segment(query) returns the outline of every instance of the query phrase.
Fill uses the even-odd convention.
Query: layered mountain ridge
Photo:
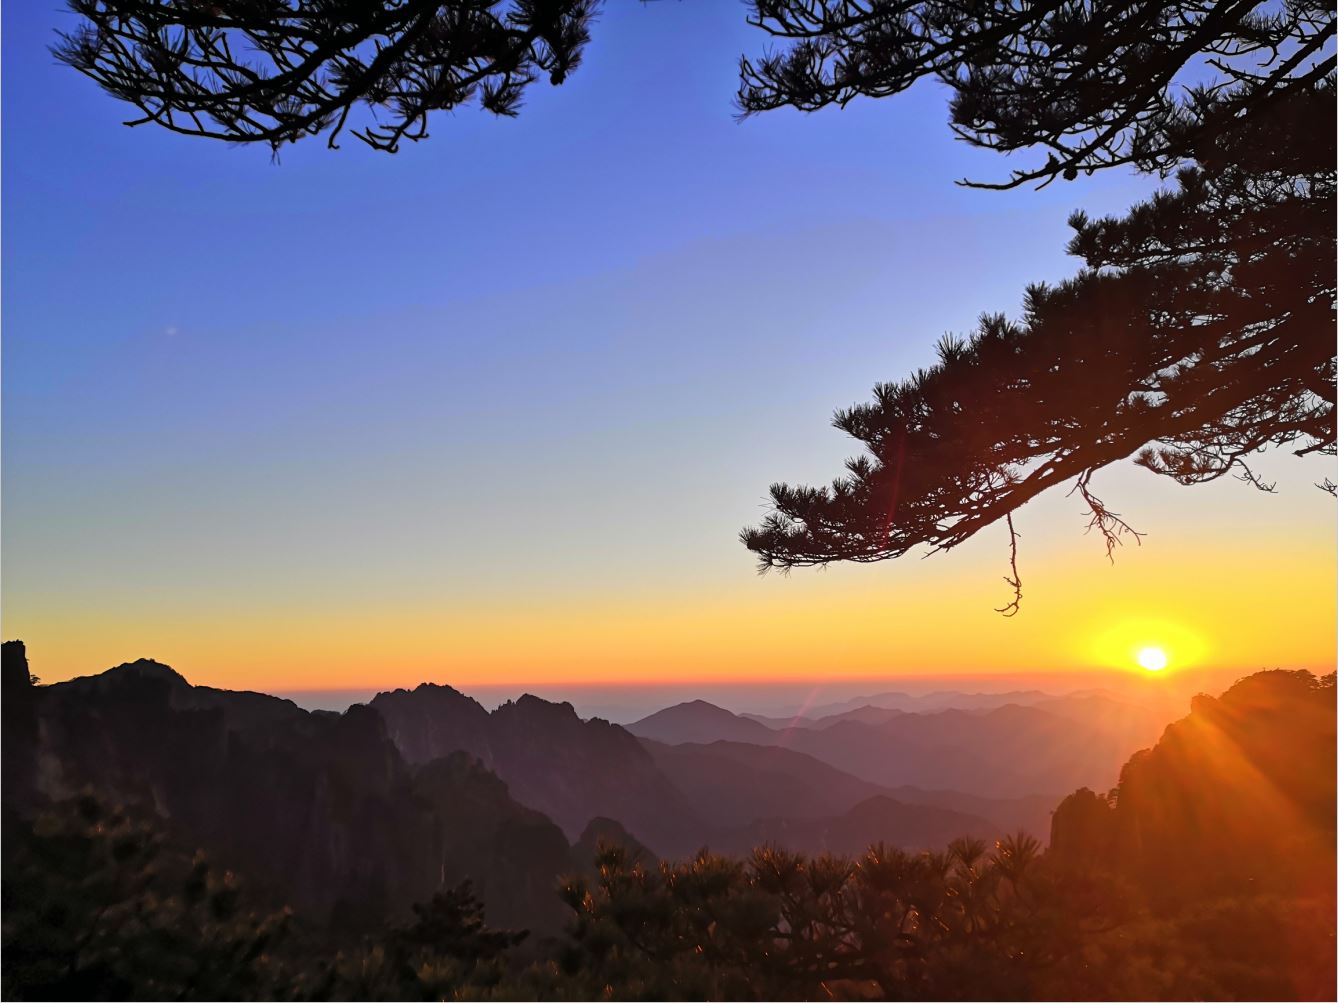
[[[646,860],[690,855],[703,846],[739,853],[764,842],[803,852],[851,852],[873,842],[924,850],[965,834],[990,838],[1021,829],[1045,839],[1057,791],[1099,785],[1116,737],[1085,730],[1082,714],[1033,705],[918,712],[863,706],[807,722],[809,726],[774,728],[699,700],[667,709],[627,728],[578,715],[572,705],[526,695],[490,711],[455,688],[434,684],[386,692],[343,713],[308,711],[281,697],[193,685],[171,667],[146,659],[55,685],[32,686],[21,643],[5,645],[5,800],[8,813],[91,790],[102,797],[143,806],[164,818],[184,843],[202,846],[263,884],[276,897],[352,930],[404,914],[410,904],[461,880],[472,879],[495,923],[556,930],[561,910],[552,892],[561,875],[584,870],[600,840],[621,842]],[[1061,762],[1044,771],[1038,766],[1059,749]]]
[[[381,715],[363,705],[342,714],[309,713],[280,698],[192,686],[169,667],[145,659],[54,686],[28,686],[24,650],[5,644],[5,812],[30,812],[45,802],[90,792],[101,798],[153,810],[184,844],[206,847],[226,865],[240,870],[278,899],[354,931],[404,915],[412,903],[466,879],[472,880],[496,921],[555,931],[563,914],[551,891],[559,876],[574,867],[565,834],[541,813],[517,803],[499,778],[463,752],[420,766],[407,763],[389,737]]]
[[[705,828],[681,792],[665,778],[641,743],[625,729],[598,718],[582,721],[570,703],[553,703],[527,694],[488,713],[479,703],[449,687],[427,684],[414,689],[379,694],[367,705],[385,719],[389,735],[409,763],[423,763],[459,750],[471,754],[506,782],[514,798],[550,817],[574,840],[594,818],[615,818],[659,855],[692,852]]]
[[[1011,702],[970,709],[947,708],[920,712],[865,706],[832,715],[784,720],[749,718],[700,701],[675,705],[629,725],[628,730],[642,738],[669,745],[702,744],[720,740],[783,748],[805,754],[853,776],[884,787],[910,786],[953,790],[976,796],[1013,798],[1044,795],[1057,799],[1078,786],[1111,787],[1129,753],[1155,740],[1167,719],[1160,707],[1145,707],[1099,694],[1076,694],[1065,697],[1045,697],[1027,705]]]

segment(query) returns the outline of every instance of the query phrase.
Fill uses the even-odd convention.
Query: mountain
[[[89,790],[104,800],[142,806],[161,816],[182,846],[203,848],[280,904],[289,903],[341,929],[362,930],[407,915],[411,904],[468,878],[473,880],[494,922],[556,932],[565,914],[551,890],[573,863],[563,832],[542,814],[517,803],[497,777],[463,753],[415,767],[406,762],[388,735],[381,715],[359,705],[344,714],[308,713],[279,698],[192,686],[170,667],[144,659],[97,675],[41,688],[27,684],[25,649],[13,641],[5,645],[5,812],[29,816],[45,803]]]
[[[1107,797],[1082,789],[1065,799],[1053,816],[1052,845],[1055,858],[1085,869],[1112,869],[1134,878],[1152,898],[1163,902],[1207,895],[1334,893],[1336,750],[1334,675],[1317,678],[1307,672],[1272,670],[1245,677],[1218,697],[1195,696],[1189,715],[1170,725],[1156,744],[1131,756],[1120,775],[1118,788]]]
[[[863,723],[880,724],[909,711],[870,705],[862,705],[856,708],[820,717],[798,716],[791,718],[781,718],[750,714],[740,715],[746,718],[765,725],[773,730],[785,730],[791,728],[804,728],[818,730],[846,720]]]
[[[904,713],[929,713],[948,710],[986,711],[1009,705],[1031,706],[1068,716],[1082,717],[1094,715],[1106,716],[1108,724],[1119,724],[1121,719],[1140,724],[1150,717],[1162,724],[1174,716],[1176,705],[1172,699],[1162,694],[1146,692],[1136,701],[1120,697],[1103,690],[1087,690],[1055,695],[1036,690],[1011,691],[999,693],[973,693],[948,690],[919,695],[896,692],[887,692],[809,708],[791,717],[746,714],[740,715],[779,731],[794,727],[823,728],[846,719],[878,724]]]
[[[881,843],[909,850],[938,849],[960,836],[993,837],[999,835],[994,825],[985,819],[941,808],[906,804],[884,795],[878,795],[858,803],[838,816],[816,819],[788,818],[762,819],[719,838],[713,849],[745,856],[755,847],[765,844],[780,846],[792,851],[817,855],[825,852],[858,856],[872,845]]]
[[[694,700],[663,709],[627,726],[627,730],[638,737],[671,744],[712,742],[717,740],[769,744],[776,739],[772,728],[701,700]]]
[[[628,727],[637,735],[671,744],[708,744],[716,740],[780,746],[808,755],[853,776],[880,786],[954,790],[981,797],[1015,798],[1036,795],[1061,795],[1082,785],[1112,784],[1124,759],[1160,727],[1153,715],[1119,717],[1127,709],[1106,700],[1075,704],[1059,698],[1048,708],[1010,704],[985,709],[910,712],[863,708],[781,731],[700,701],[668,708]]]
[[[529,695],[505,703],[489,714],[480,704],[448,687],[425,684],[417,688],[379,694],[367,705],[385,720],[388,734],[409,763],[422,763],[460,750],[469,753],[500,776],[517,802],[542,812],[558,824],[570,839],[577,840],[593,818],[614,818],[639,840],[661,855],[691,853],[705,828],[684,797],[662,773],[641,743],[626,730],[601,719],[581,720],[570,703],[553,703]]]
[[[763,746],[724,741],[673,745],[642,739],[657,765],[685,796],[698,816],[717,829],[739,827],[763,818],[815,818],[842,813],[862,801],[885,792],[878,785],[862,780],[802,753],[777,746]]]
[[[816,730],[820,730],[845,721],[876,725],[885,723],[910,712],[900,709],[888,708],[866,705],[834,715],[829,715],[812,720],[808,726]]]
[[[424,683],[412,690],[402,689],[376,694],[368,704],[385,719],[388,733],[408,762],[422,763],[459,751],[467,752],[492,769],[491,724],[489,712],[475,700],[448,686]]]
[[[1060,799],[1056,796],[990,798],[946,790],[928,790],[910,786],[886,787],[851,775],[805,753],[778,746],[762,746],[732,742],[671,745],[643,740],[658,766],[688,799],[700,818],[726,831],[766,818],[813,819],[840,815],[872,797],[885,796],[907,806],[918,805],[947,810],[988,822],[992,835],[1025,831],[1043,840],[1049,837],[1051,813]]]
[[[1008,704],[1028,705],[1049,698],[1050,694],[1034,690],[987,693],[944,690],[918,695],[897,691],[884,692],[806,708],[796,715],[810,721],[839,717],[864,708],[901,711],[907,713],[921,713],[952,709],[961,710],[988,710]],[[763,718],[755,715],[746,716],[781,728],[793,719],[779,717]]]
[[[811,727],[813,723],[811,719],[801,714],[797,714],[790,716],[778,716],[766,715],[750,712],[742,712],[737,715],[746,720],[753,721],[763,725],[771,730],[782,730],[793,727]]]
[[[1176,718],[1180,705],[1168,696],[1158,695],[1145,696],[1137,702],[1101,691],[1087,691],[1041,700],[1031,705],[1037,709],[1058,715],[1124,738],[1129,742],[1132,748],[1141,748],[1157,741],[1168,722]]]
[[[799,729],[784,734],[784,743],[864,779],[887,786],[911,786],[949,789],[989,797],[1015,797],[1036,794],[1061,794],[1082,785],[1110,784],[1133,747],[1130,740],[1078,721],[1032,707],[1007,705],[986,712],[950,711],[900,715],[878,726],[846,720],[821,730]]]

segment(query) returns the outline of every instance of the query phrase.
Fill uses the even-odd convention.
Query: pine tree
[[[1029,288],[1020,320],[986,314],[970,337],[942,339],[936,366],[876,387],[874,401],[838,412],[834,423],[865,447],[829,487],[772,485],[773,511],[741,537],[764,569],[893,559],[919,546],[947,550],[1002,519],[1043,491],[1069,482],[1085,502],[1109,556],[1131,528],[1090,489],[1094,472],[1128,456],[1155,473],[1192,485],[1234,474],[1264,490],[1273,490],[1247,464],[1253,453],[1283,445],[1300,455],[1334,452],[1334,142],[1333,11],[1319,4],[1009,4],[991,7],[938,3],[757,0],[753,20],[791,45],[756,61],[744,60],[739,104],[748,115],[787,105],[805,110],[898,93],[922,77],[936,78],[953,89],[952,128],[969,143],[1005,152],[1043,150],[1047,161],[984,187],[1016,187],[1122,166],[1174,176],[1174,185],[1120,217],[1094,220],[1075,212],[1070,249],[1086,266],[1069,282]],[[1000,611],[1015,614],[1021,599],[1016,532],[1012,532],[1011,599]],[[1184,73],[1206,65],[1217,79],[1180,91]]]
[[[503,4],[432,0],[387,3],[356,0],[268,0],[228,4],[163,3],[158,0],[68,0],[82,23],[53,46],[56,58],[96,81],[106,92],[138,109],[128,125],[153,123],[177,133],[238,143],[262,143],[277,151],[280,145],[323,134],[332,149],[345,129],[372,148],[395,153],[403,141],[427,138],[430,112],[455,109],[476,99],[482,108],[497,115],[515,116],[526,89],[542,77],[560,85],[579,63],[596,7],[594,0],[518,0]]]

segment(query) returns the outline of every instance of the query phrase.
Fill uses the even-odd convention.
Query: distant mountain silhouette
[[[648,716],[627,726],[628,731],[639,737],[672,744],[709,742],[720,740],[768,744],[774,740],[773,729],[702,700],[694,700],[669,707]]]
[[[574,864],[563,832],[540,813],[516,803],[498,778],[463,753],[415,768],[404,762],[377,712],[359,705],[342,714],[304,712],[287,700],[193,686],[167,666],[145,659],[54,686],[22,688],[18,683],[22,646],[6,645],[5,812],[30,813],[44,802],[88,790],[107,800],[146,806],[164,817],[184,846],[202,846],[275,898],[354,931],[406,914],[410,904],[470,877],[498,923],[556,931],[564,915],[552,892],[558,877]],[[11,714],[30,741],[17,745],[10,736]]]
[[[1046,711],[1014,704],[979,713],[958,710],[902,715],[876,726],[847,720],[818,731],[798,729],[783,734],[786,744],[863,778],[888,786],[908,785],[956,790],[989,797],[1011,797],[1048,793],[1061,794],[1084,784],[1111,782],[1133,747],[1128,739]]]
[[[914,712],[901,709],[866,705],[837,714],[829,715],[814,719],[807,719],[807,727],[817,731],[845,721],[874,725],[883,724],[897,717]]]
[[[946,790],[928,790],[912,786],[887,787],[851,775],[808,754],[780,746],[763,746],[733,742],[671,745],[643,740],[659,767],[687,798],[699,816],[718,829],[730,830],[763,819],[809,820],[843,814],[861,802],[879,796],[892,798],[904,805],[944,809],[988,822],[991,834],[998,835],[1023,830],[1044,841],[1050,832],[1050,814],[1061,799],[1057,796],[1037,795],[1015,798],[990,798]]]
[[[657,765],[688,799],[696,814],[718,830],[744,826],[758,819],[781,817],[810,819],[843,813],[864,799],[887,793],[883,788],[839,770],[808,755],[781,747],[721,741],[705,744],[688,743],[673,745],[642,739]]]
[[[459,750],[477,757],[507,783],[512,798],[551,817],[571,839],[578,839],[593,818],[614,818],[659,855],[689,853],[697,847],[706,828],[683,796],[663,774],[637,739],[624,728],[599,719],[581,720],[570,703],[554,703],[527,695],[490,713],[473,700],[448,687],[425,684],[413,690],[398,690],[377,695],[368,705],[385,719],[389,734],[409,763],[422,763]]]
[[[1009,703],[1027,705],[1051,698],[1051,694],[1036,690],[1025,690],[990,693],[944,690],[917,695],[899,691],[884,692],[805,708],[792,717],[746,714],[742,715],[774,728],[802,726],[825,719],[832,720],[869,708],[914,713],[922,713],[943,710],[981,710],[992,709]]]
[[[1148,698],[1135,702],[1103,691],[1088,691],[1040,700],[1030,705],[1036,709],[1052,713],[1120,737],[1131,743],[1133,748],[1140,748],[1156,741],[1167,725],[1183,707],[1183,703],[1168,697]]]
[[[819,730],[844,721],[855,721],[868,724],[882,724],[903,714],[922,714],[948,710],[984,712],[1011,704],[1032,707],[1120,731],[1148,742],[1155,739],[1161,727],[1175,714],[1178,704],[1168,697],[1146,694],[1136,702],[1103,690],[1086,690],[1056,696],[1039,691],[1028,690],[994,694],[942,691],[916,697],[901,693],[886,693],[813,708],[791,718],[746,714],[739,715],[777,730],[800,727]]]
[[[867,705],[862,705],[853,709],[818,717],[802,715],[791,718],[773,717],[745,713],[740,716],[765,725],[774,730],[784,730],[792,728],[801,728],[818,730],[846,720],[872,724],[881,724],[899,715],[912,712],[899,709]]]
[[[862,707],[780,730],[701,701],[670,707],[628,727],[636,735],[670,744],[708,744],[717,740],[779,746],[804,753],[853,776],[884,788],[908,786],[959,791],[980,797],[1012,798],[1040,795],[1060,796],[1078,786],[1113,783],[1121,765],[1132,751],[1156,736],[1162,723],[1153,713],[1103,697],[1057,698],[1042,696],[1045,707],[1007,704],[986,709],[916,712]]]

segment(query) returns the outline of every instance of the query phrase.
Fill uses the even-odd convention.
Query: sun
[[[1137,662],[1143,669],[1153,672],[1162,671],[1168,665],[1168,657],[1164,649],[1154,646],[1149,646],[1140,649],[1136,655]]]

